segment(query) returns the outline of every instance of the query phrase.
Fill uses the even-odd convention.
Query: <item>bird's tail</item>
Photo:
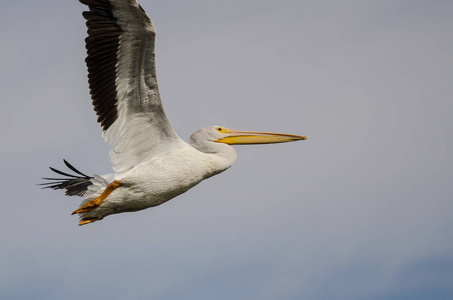
[[[77,174],[77,175],[68,174],[51,167],[50,168],[53,172],[68,177],[66,178],[41,178],[50,182],[39,184],[45,186],[42,188],[51,188],[55,190],[60,189],[66,189],[66,196],[84,196],[87,191],[89,186],[93,184],[91,179],[95,178],[84,174],[78,170],[73,166],[65,160],[63,160],[65,164],[69,169]]]

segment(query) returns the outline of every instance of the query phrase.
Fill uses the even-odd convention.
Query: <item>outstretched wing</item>
[[[118,173],[128,171],[140,162],[148,160],[154,155],[174,146],[182,142],[172,127],[164,111],[160,97],[157,82],[155,62],[155,29],[150,18],[135,0],[80,0],[80,2],[88,6],[90,10],[83,13],[88,30],[86,45],[88,55],[86,59],[89,75],[89,84],[93,105],[104,132],[104,136],[114,147],[110,153],[114,170]]]

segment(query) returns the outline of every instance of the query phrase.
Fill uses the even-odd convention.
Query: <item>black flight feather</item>
[[[60,189],[66,189],[66,195],[71,196],[84,196],[89,186],[92,185],[91,179],[93,178],[81,172],[65,160],[63,160],[65,164],[70,170],[74,172],[79,175],[74,175],[63,172],[54,168],[50,167],[51,170],[56,173],[67,177],[69,178],[42,178],[42,179],[51,181],[45,183],[39,184],[46,186],[42,188],[50,188],[55,190]]]

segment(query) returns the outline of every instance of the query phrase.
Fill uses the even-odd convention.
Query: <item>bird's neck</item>
[[[200,144],[191,145],[196,149],[204,154],[209,166],[209,173],[207,177],[210,177],[224,171],[233,165],[234,162],[236,161],[237,155],[234,149],[229,145],[223,143],[211,142],[205,142],[200,148]]]
[[[237,159],[237,155],[233,147],[225,144],[220,144],[224,147],[222,147],[222,151],[215,153],[210,154],[213,158],[213,160],[217,166],[219,173],[231,167],[236,160]]]

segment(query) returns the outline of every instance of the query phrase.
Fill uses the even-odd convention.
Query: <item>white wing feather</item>
[[[155,50],[154,46],[156,32],[151,20],[135,0],[100,0],[111,6],[108,12],[114,16],[116,24],[120,27],[121,32],[118,45],[115,83],[116,89],[116,103],[117,116],[115,121],[104,132],[104,136],[109,143],[114,146],[110,153],[114,171],[119,175],[131,169],[138,164],[151,158],[156,154],[168,151],[183,142],[178,136],[168,120],[162,105],[158,88],[155,63]],[[95,4],[90,4],[90,10],[99,9]],[[101,14],[106,10],[103,3]],[[85,0],[82,2],[90,2],[90,0]],[[99,40],[99,35],[94,37]]]

